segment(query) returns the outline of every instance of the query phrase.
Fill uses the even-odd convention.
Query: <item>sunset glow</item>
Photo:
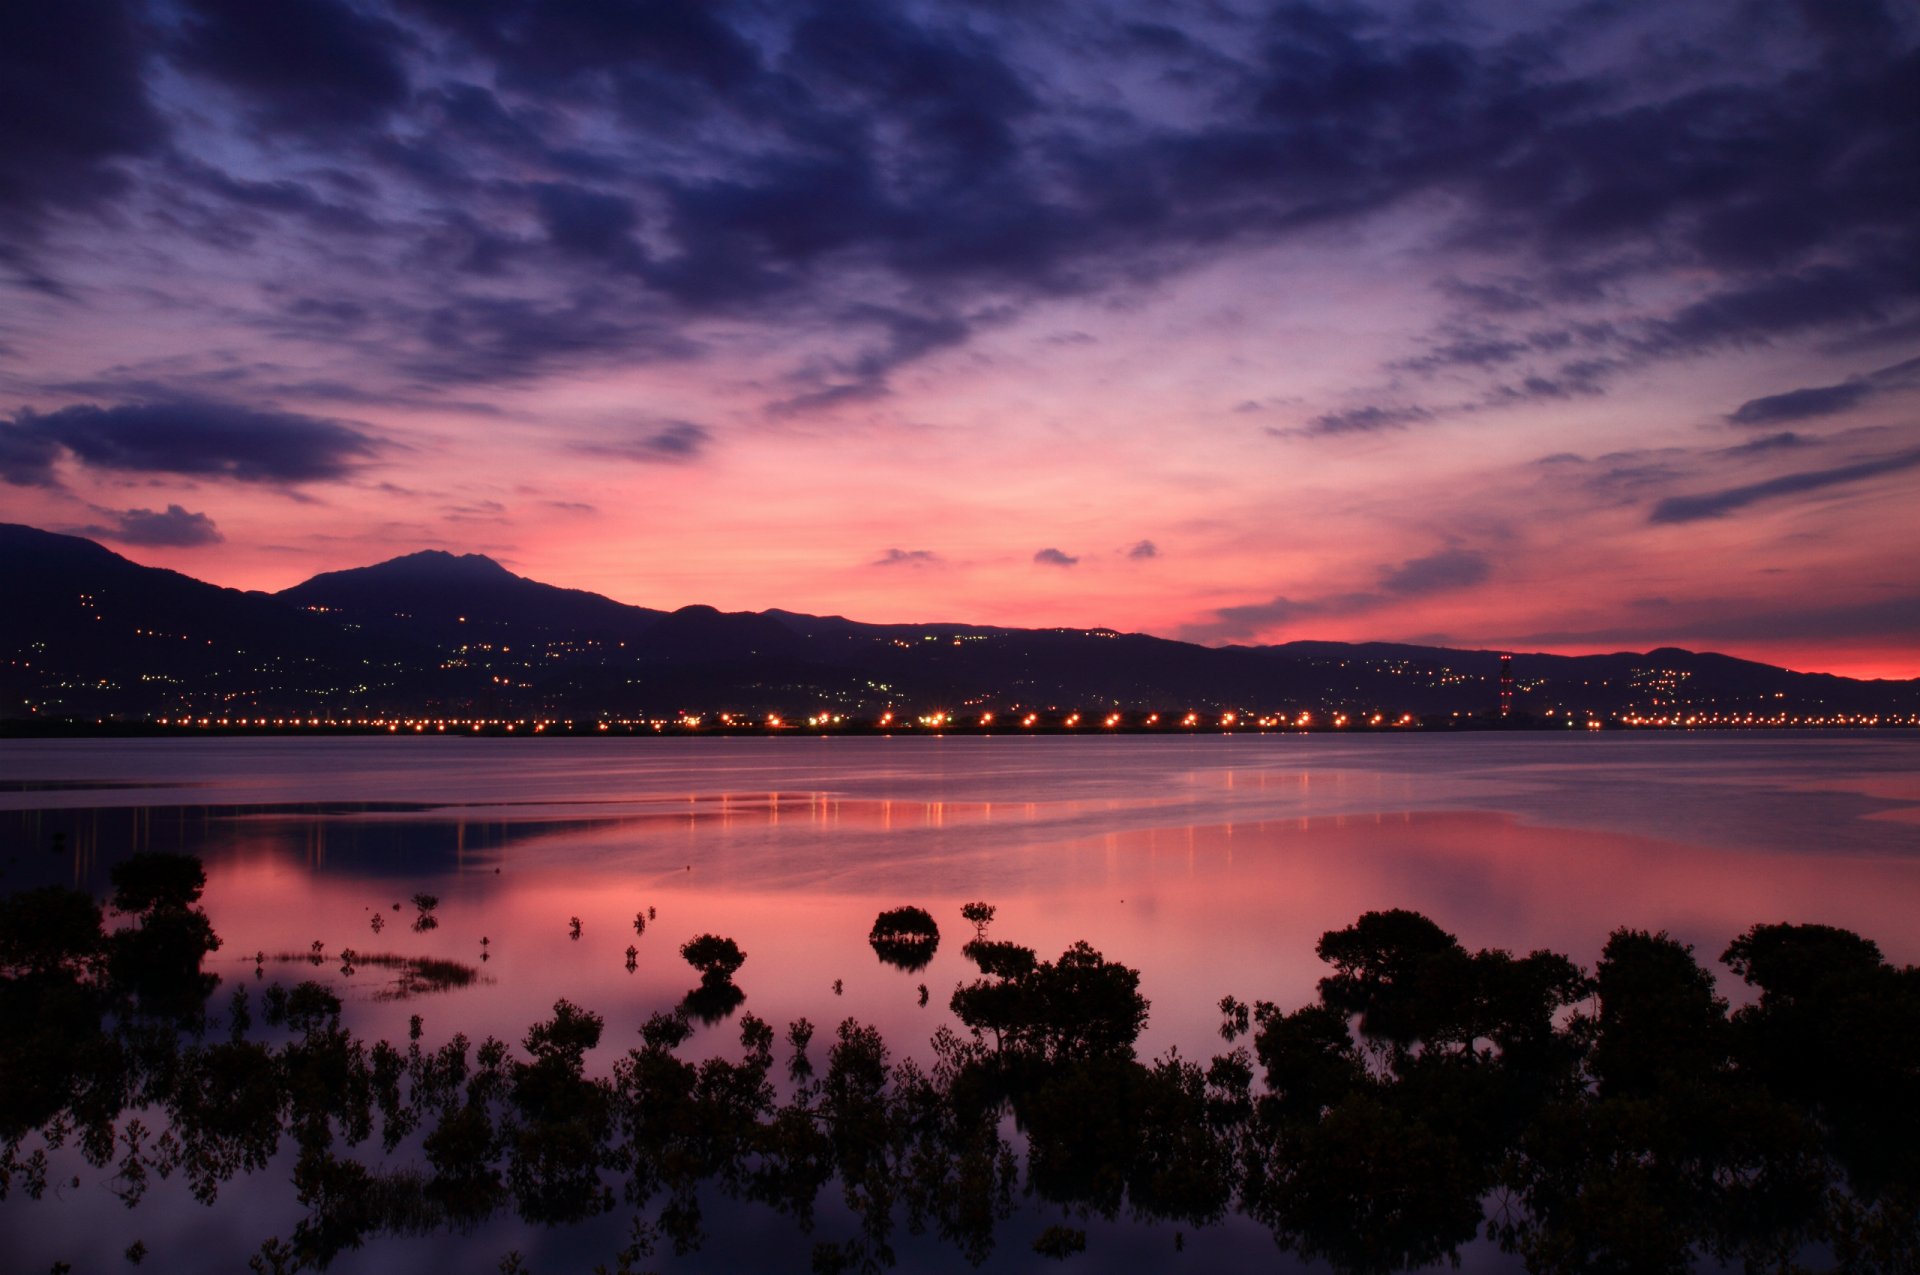
[[[108,0],[12,7],[0,20],[11,113],[34,135],[0,157],[0,519],[93,537],[141,562],[262,591],[428,547],[488,554],[519,574],[641,605],[1147,632],[1215,644],[1317,638],[1578,652],[1678,645],[1848,676],[1920,677],[1920,438],[1915,19],[1912,8],[1669,6],[754,5],[585,5]]]

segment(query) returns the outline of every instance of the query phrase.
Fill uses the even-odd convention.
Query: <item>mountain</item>
[[[305,715],[342,711],[385,711],[447,696],[439,659],[431,646],[398,635],[376,640],[268,596],[218,587],[175,572],[137,565],[88,540],[0,523],[0,687],[0,716],[148,716],[187,711],[234,714],[259,710]]]
[[[581,643],[618,643],[636,638],[662,616],[660,612],[621,604],[598,594],[552,586],[515,575],[490,558],[476,554],[459,555],[431,549],[361,568],[323,573],[273,596],[308,611],[340,615],[367,629],[404,634],[443,646],[477,642],[509,642],[529,634]]]
[[[1439,715],[1488,713],[1496,697],[1500,653],[1395,644],[1310,642],[1217,648],[1101,629],[1025,629],[959,624],[876,624],[783,611],[724,612],[702,605],[663,612],[526,579],[484,556],[427,551],[356,569],[324,573],[276,594],[240,592],[131,562],[88,540],[0,524],[0,717],[308,716],[441,715],[452,717],[661,718],[688,712],[877,714],[880,710],[1201,711]],[[1720,655],[1667,648],[1645,653],[1513,656],[1518,711],[1535,716],[1692,713],[1920,714],[1920,682],[1865,682],[1786,670]]]

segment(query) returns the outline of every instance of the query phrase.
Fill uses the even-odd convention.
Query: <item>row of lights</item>
[[[364,718],[187,716],[154,718],[155,726],[176,728],[385,730],[390,733],[500,730],[511,733],[524,729],[536,735],[557,728],[571,733],[577,724],[571,719]],[[1747,727],[1786,728],[1920,726],[1920,714],[1837,714],[1813,716],[1709,713],[1657,715],[1630,713],[1613,718],[1622,726],[1641,728]],[[596,730],[700,731],[711,719],[720,730],[795,730],[801,723],[778,714],[754,715],[727,713],[713,715],[684,713],[672,718],[602,720],[593,724]],[[917,727],[939,732],[964,728],[991,729],[1001,719],[986,711],[970,722],[946,710],[903,719],[890,710],[869,721],[824,710],[804,717],[805,729],[822,730],[851,726],[891,731]],[[1347,713],[1248,716],[1228,710],[1216,718],[1190,711],[1176,720],[1180,729],[1337,730],[1348,728],[1355,720]],[[1085,719],[1076,711],[1049,723],[1033,711],[1018,718],[1020,729],[1055,728],[1077,731]],[[1419,720],[1406,712],[1391,718],[1377,712],[1364,717],[1367,728],[1405,729],[1419,726]],[[1113,711],[1099,720],[1102,730],[1117,730],[1130,725],[1127,715]],[[1137,728],[1155,728],[1162,722],[1160,713],[1150,713],[1131,723]],[[1589,717],[1584,728],[1599,731],[1606,723]]]
[[[1620,717],[1622,724],[1633,727],[1739,727],[1774,728],[1912,726],[1920,724],[1920,714],[1897,715],[1889,714],[1838,714],[1810,716],[1789,715],[1783,712],[1771,715],[1714,713],[1698,714],[1641,715],[1636,713]]]
[[[157,726],[189,728],[364,729],[413,732],[528,728],[535,734],[552,728],[575,729],[574,720],[546,719],[525,720],[449,718],[218,717],[189,715],[153,719]],[[919,727],[939,731],[968,727],[990,729],[1000,718],[989,710],[970,723],[953,713],[941,711],[905,719],[889,711],[870,721],[849,718],[843,714],[823,711],[804,717],[805,727],[816,730],[849,725],[891,729]],[[1323,720],[1310,713],[1249,717],[1229,710],[1216,719],[1190,711],[1177,720],[1180,727],[1191,730],[1203,726],[1231,729],[1250,725],[1262,729],[1310,729]],[[596,729],[604,732],[614,727],[689,730],[700,730],[709,719],[708,715],[684,713],[670,719],[614,719],[595,722]],[[720,729],[797,729],[799,724],[779,714],[753,715],[722,713],[712,716]],[[1402,713],[1389,723],[1382,713],[1373,713],[1365,719],[1368,726],[1402,728],[1418,725],[1412,714]],[[1114,730],[1129,725],[1128,715],[1113,711],[1100,720],[1103,729]],[[1039,713],[1029,712],[1019,718],[1020,728],[1030,730],[1046,725]],[[1052,723],[1066,729],[1078,729],[1084,715],[1074,711]],[[1323,719],[1337,729],[1347,727],[1352,719],[1343,712]],[[1156,711],[1136,720],[1139,727],[1157,727],[1162,718]]]

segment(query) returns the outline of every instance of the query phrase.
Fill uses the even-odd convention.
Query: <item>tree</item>
[[[1031,972],[1037,964],[1037,957],[1032,949],[1012,942],[975,939],[962,949],[963,954],[973,961],[984,974],[1002,979],[1018,978]]]
[[[703,986],[716,987],[730,983],[733,975],[743,964],[747,956],[732,939],[708,934],[703,934],[683,944],[680,950],[682,957],[700,973]]]
[[[0,898],[0,971],[10,976],[28,975],[77,974],[93,963],[105,947],[101,908],[86,894],[62,887],[50,886]]]
[[[939,941],[939,928],[930,913],[916,906],[904,906],[880,912],[869,933],[869,941],[881,961],[911,972],[925,968],[931,961]]]
[[[1456,1041],[1465,1034],[1473,998],[1471,958],[1455,938],[1420,912],[1397,909],[1364,913],[1351,927],[1324,933],[1315,950],[1335,970],[1318,984],[1323,1004],[1347,1014],[1358,1014],[1362,1034],[1389,1042],[1402,1052],[1418,1041]]]
[[[192,856],[152,852],[136,854],[112,867],[110,875],[115,889],[111,905],[118,911],[131,914],[145,914],[161,909],[188,909],[199,901],[207,881],[202,861]]]
[[[1147,1017],[1149,1004],[1138,992],[1139,972],[1104,957],[1082,940],[1052,962],[1039,964],[1022,974],[995,980],[980,980],[955,990],[950,1005],[954,1013],[974,1032],[992,1031],[1002,1047],[1046,1061],[1128,1056]]]

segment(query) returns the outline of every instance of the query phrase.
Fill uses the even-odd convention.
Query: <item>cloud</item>
[[[888,307],[861,305],[850,308],[842,317],[846,323],[879,327],[883,339],[850,359],[838,362],[825,377],[838,376],[819,388],[769,405],[778,414],[791,414],[882,397],[891,391],[887,377],[894,369],[933,352],[963,343],[971,333],[971,325],[956,315],[937,312],[914,312]]]
[[[1677,640],[1725,642],[1788,641],[1841,642],[1875,638],[1905,640],[1920,629],[1920,594],[1909,593],[1865,602],[1774,607],[1748,599],[1720,598],[1697,600],[1689,606],[1653,607],[1663,613],[1657,622],[1584,630],[1548,630],[1506,638],[1507,644],[1645,646],[1671,644]]]
[[[1452,335],[1427,354],[1393,363],[1393,368],[1421,372],[1435,371],[1442,368],[1463,366],[1484,369],[1510,363],[1531,351],[1529,342],[1513,339],[1498,333],[1483,331]]]
[[[1061,567],[1071,567],[1078,564],[1080,559],[1057,548],[1049,547],[1037,551],[1033,556],[1032,561],[1037,564]]]
[[[496,65],[503,80],[514,88],[558,97],[600,86],[593,81],[605,77],[616,80],[624,98],[643,92],[655,77],[668,77],[684,93],[692,85],[723,93],[738,88],[761,71],[755,46],[727,23],[722,6],[702,0],[654,0],[647,4],[611,5],[592,0],[503,0],[479,5],[465,0],[400,0],[403,8],[453,33]]]
[[[1128,558],[1134,560],[1145,560],[1159,557],[1159,551],[1156,544],[1151,540],[1143,539],[1132,545],[1125,553]]]
[[[1591,392],[1620,368],[1718,346],[1900,326],[1920,301],[1907,173],[1918,170],[1911,23],[1882,23],[1877,41],[1808,4],[1783,15],[1763,58],[1731,9],[1595,4],[1502,23],[1389,19],[1368,6],[1313,0],[1279,6],[1167,6],[1154,23],[1118,23],[1097,4],[905,6],[847,0],[664,0],[618,5],[579,0],[182,0],[168,7],[79,0],[0,11],[0,118],[33,120],[0,153],[0,207],[41,224],[51,208],[111,211],[127,243],[217,243],[262,275],[325,279],[360,306],[356,316],[302,311],[298,286],[273,290],[276,331],[388,375],[436,383],[518,381],[583,366],[699,356],[692,324],[718,318],[790,357],[785,410],[824,410],[886,396],[899,369],[976,339],[980,313],[1110,295],[1326,230],[1358,238],[1368,220],[1403,213],[1418,221],[1444,313],[1429,344],[1382,360],[1383,369],[1502,381],[1465,399],[1495,404]],[[1321,414],[1307,433],[1362,433],[1420,423],[1419,409],[1384,405]],[[1564,306],[1596,319],[1558,352],[1503,324],[1535,314],[1546,332]],[[877,337],[824,360],[804,336],[847,326]],[[0,258],[19,277],[57,286],[46,266],[17,246]],[[1609,57],[1624,47],[1677,50],[1654,61]],[[164,119],[147,97],[147,79],[168,89]]]
[[[460,297],[418,312],[402,310],[387,317],[402,353],[401,368],[410,375],[435,384],[498,383],[540,377],[567,366],[607,359],[617,354],[630,365],[691,357],[700,347],[681,328],[655,313],[625,305],[616,293],[591,286],[567,297],[541,299],[522,297]]]
[[[1183,626],[1179,636],[1184,640],[1200,642],[1252,637],[1267,630],[1284,626],[1302,618],[1323,614],[1322,606],[1310,601],[1297,601],[1281,594],[1267,602],[1228,606],[1214,609],[1209,620]]]
[[[1411,424],[1431,420],[1434,414],[1427,409],[1415,406],[1387,407],[1369,405],[1347,410],[1327,413],[1314,417],[1308,422],[1304,432],[1310,435],[1337,435],[1374,432],[1404,428]]]
[[[178,504],[169,504],[163,513],[141,508],[118,512],[108,511],[115,521],[109,525],[92,525],[82,529],[82,534],[139,546],[189,548],[221,543],[225,538],[208,514],[188,511]]]
[[[1216,608],[1206,620],[1184,625],[1180,635],[1184,640],[1206,642],[1249,638],[1310,618],[1339,618],[1380,610],[1410,599],[1469,589],[1489,578],[1492,568],[1484,553],[1457,548],[1378,567],[1379,588],[1301,599],[1280,595],[1266,602]]]
[[[1467,588],[1485,581],[1491,575],[1491,566],[1483,553],[1462,549],[1448,549],[1382,569],[1380,586],[1385,592],[1402,597],[1421,596]]]
[[[406,32],[393,22],[336,0],[276,0],[269,6],[246,0],[185,0],[186,15],[174,53],[177,64],[237,92],[265,125],[282,131],[313,132],[375,125],[407,101],[410,84],[397,52],[409,43]]]
[[[915,568],[938,564],[943,560],[934,551],[924,549],[906,550],[895,547],[886,549],[883,554],[869,565],[879,567],[906,566]]]
[[[1744,456],[1782,450],[1798,449],[1818,445],[1817,440],[1791,431],[1783,431],[1765,435],[1725,449],[1721,454],[1731,456]]]
[[[0,117],[13,122],[0,146],[0,227],[33,228],[53,208],[87,209],[110,203],[132,186],[122,162],[155,153],[166,143],[168,131],[146,92],[144,77],[146,38],[134,4],[117,0],[79,0],[62,5],[0,4]],[[0,261],[29,276],[35,273],[22,257],[6,256]]]
[[[536,207],[550,243],[567,254],[604,261],[615,265],[638,264],[641,256],[632,236],[638,224],[638,214],[632,199],[562,183],[537,183],[533,188]]]
[[[53,462],[61,452],[89,468],[120,472],[163,473],[256,483],[290,485],[343,478],[377,454],[382,445],[368,434],[339,421],[202,400],[180,401],[105,407],[84,404],[45,414],[24,411],[0,426],[0,466],[8,481],[21,485],[54,485]]]
[[[646,432],[632,438],[610,443],[583,443],[575,449],[586,454],[644,462],[685,463],[699,458],[712,445],[713,435],[707,427],[690,421],[670,420],[648,427]]]
[[[30,487],[52,487],[58,485],[54,467],[60,449],[55,439],[22,427],[16,422],[0,425],[0,478],[12,485]]]
[[[1658,502],[1649,513],[1649,522],[1656,524],[1679,524],[1713,518],[1773,498],[1844,486],[1920,467],[1920,448],[1915,448],[1830,469],[1785,474],[1764,481],[1700,494],[1671,497]]]
[[[1729,422],[1746,425],[1767,425],[1797,421],[1845,412],[1859,405],[1872,395],[1873,387],[1864,380],[1820,387],[1810,387],[1750,400],[1728,415]]]
[[[1920,357],[1838,384],[1804,388],[1748,400],[1726,418],[1734,424],[1753,425],[1780,424],[1846,412],[1891,389],[1911,385],[1920,373]]]

